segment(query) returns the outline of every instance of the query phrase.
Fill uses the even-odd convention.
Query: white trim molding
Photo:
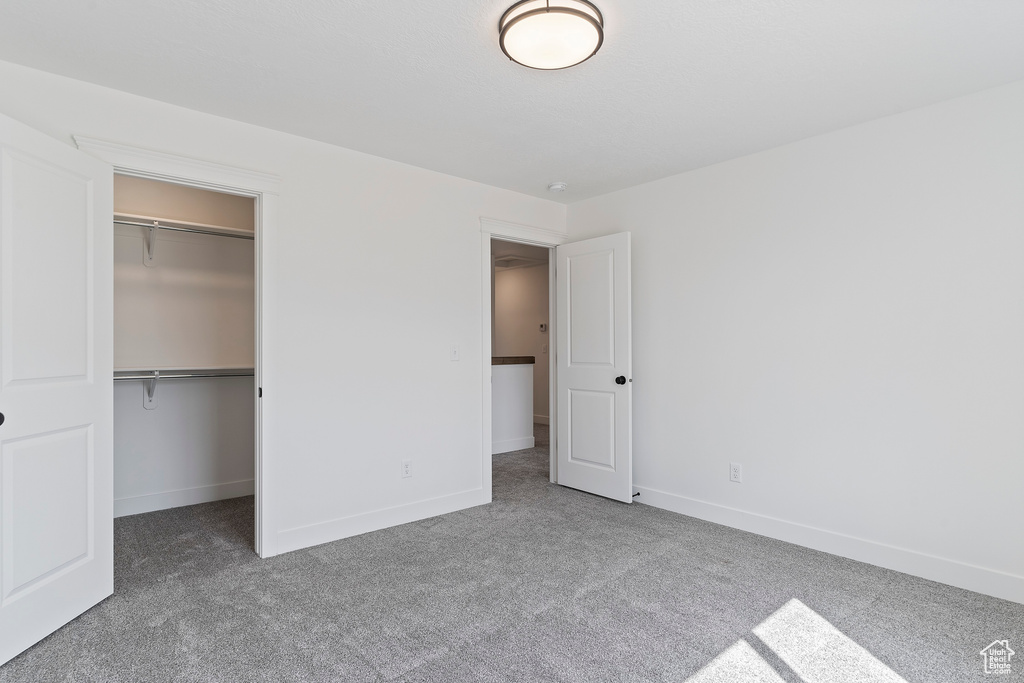
[[[489,497],[485,498],[481,488],[466,491],[341,518],[281,531],[277,536],[276,549],[279,553],[289,552],[370,532],[462,510],[490,502]]]
[[[129,171],[132,175],[179,183],[181,179],[200,181],[211,189],[237,194],[241,188],[248,196],[254,193],[267,194],[278,194],[280,181],[277,176],[263,172],[227,166],[213,162],[185,157],[169,153],[134,147],[119,143],[74,134],[73,139],[79,149],[110,164],[117,170]]]
[[[114,500],[114,518],[183,506],[210,502],[237,497],[254,495],[254,479],[249,479],[232,482],[128,497]]]
[[[274,341],[264,330],[273,330],[276,312],[269,305],[265,292],[274,275],[267,267],[267,254],[273,253],[277,245],[280,178],[271,174],[85,136],[72,135],[79,149],[109,164],[117,173],[254,198],[256,207],[255,238],[256,321],[254,357],[255,384],[261,394],[253,393],[255,421],[254,483],[249,484],[250,492],[255,494],[255,550],[262,558],[278,554],[275,544],[277,538],[273,490],[274,454],[263,446],[274,424],[265,424],[264,415],[273,415],[273,390],[264,398],[260,397],[264,389],[273,388],[275,378],[264,371],[264,359],[271,356],[270,344]],[[131,502],[122,502],[123,509],[130,509]]]
[[[567,233],[484,217],[480,217],[481,232],[497,237],[510,238],[518,242],[523,242],[548,247],[556,246],[567,242],[569,238]]]
[[[492,442],[492,455],[502,454],[519,450],[530,449],[535,447],[535,437],[531,436]]]
[[[839,533],[640,486],[634,486],[639,493],[638,502],[696,518],[874,565],[1007,600],[1024,604],[1024,577]]]
[[[552,249],[569,241],[568,233],[480,216],[481,234],[482,298],[482,391],[481,478],[484,502],[490,502],[492,495],[492,401],[491,386],[492,368],[491,364],[492,348],[492,279],[494,266],[491,251],[491,240],[495,238],[536,245]],[[549,259],[549,344],[553,350],[557,341],[554,251]],[[551,353],[547,356],[549,365],[549,395],[550,415],[545,423],[551,425],[553,431],[557,430],[555,354]],[[557,482],[557,439],[551,438],[549,449],[549,478],[552,483]]]

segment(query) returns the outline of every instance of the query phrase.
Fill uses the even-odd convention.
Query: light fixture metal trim
[[[596,5],[588,0],[553,0],[542,0],[520,0],[506,10],[499,21],[499,44],[503,52],[510,60],[528,68],[539,70],[559,70],[575,66],[593,57],[601,48],[604,38],[604,22],[603,15]],[[590,24],[596,32],[597,41],[592,51],[582,58],[569,64],[552,67],[535,66],[522,61],[523,55],[518,60],[506,47],[506,37],[511,29],[523,21],[542,15],[551,13],[569,15],[578,18]],[[516,10],[528,4],[538,4],[538,7],[516,14]]]

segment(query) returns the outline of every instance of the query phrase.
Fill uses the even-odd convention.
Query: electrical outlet
[[[411,469],[411,460],[403,460],[401,463],[401,478],[408,478],[412,476]]]
[[[460,361],[460,349],[458,344],[452,344],[450,348],[450,361]]]
[[[742,483],[743,479],[743,470],[742,465],[738,463],[732,462],[730,465],[729,475],[730,481],[737,483]]]

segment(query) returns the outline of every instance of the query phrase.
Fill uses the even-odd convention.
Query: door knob
[[[616,384],[623,385],[627,382],[625,376],[620,376],[615,379]]]
[[[3,413],[0,413],[0,425],[2,425],[5,420]]]

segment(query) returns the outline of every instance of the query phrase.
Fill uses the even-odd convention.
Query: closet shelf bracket
[[[148,378],[142,381],[144,394],[143,399],[143,407],[147,410],[153,410],[157,408],[156,395],[156,391],[157,385],[160,375],[159,371],[154,371],[151,378]]]
[[[150,267],[154,266],[154,255],[156,244],[157,231],[160,227],[158,222],[154,221],[152,226],[148,226],[144,235],[144,257],[143,262],[145,266]]]

